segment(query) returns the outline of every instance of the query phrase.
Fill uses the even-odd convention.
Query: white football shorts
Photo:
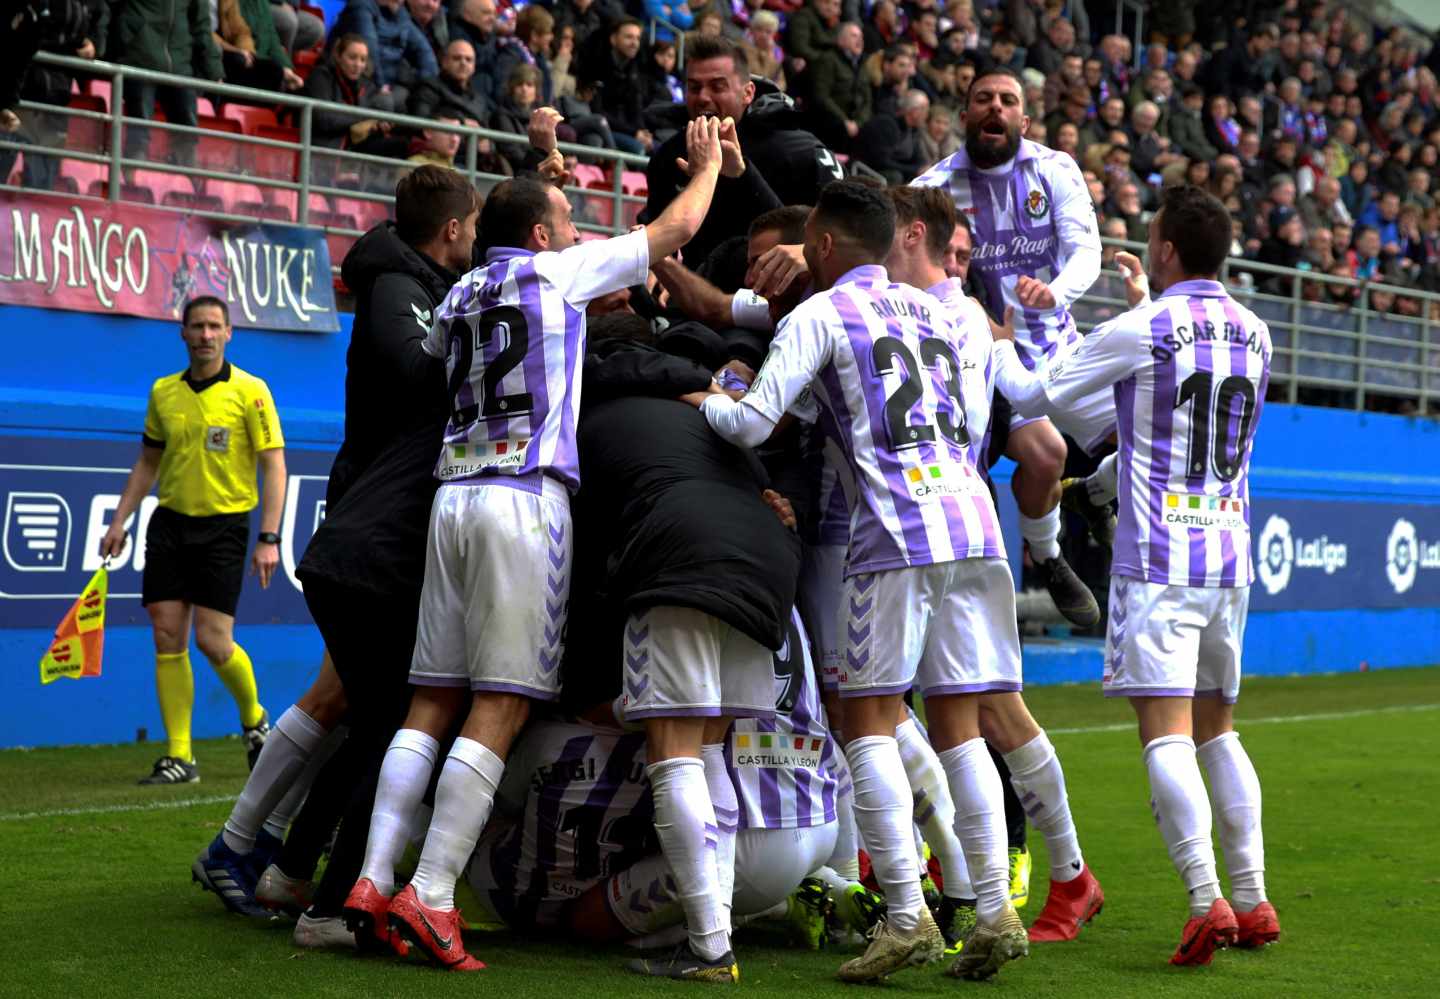
[[[1249,587],[1188,587],[1113,576],[1111,580],[1103,685],[1105,696],[1131,696],[1218,697],[1231,704],[1238,699],[1243,638],[1248,609]]]
[[[624,632],[622,709],[627,722],[656,717],[704,716],[769,717],[774,716],[775,688],[772,652],[734,627],[700,611],[685,607],[657,606],[629,616]]]

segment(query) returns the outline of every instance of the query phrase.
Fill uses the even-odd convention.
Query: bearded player
[[[1041,372],[1074,350],[1081,338],[1069,308],[1100,275],[1101,247],[1095,213],[1083,178],[1073,158],[1020,137],[1029,128],[1020,76],[999,67],[976,78],[970,88],[965,124],[966,146],[915,179],[914,186],[945,188],[970,222],[975,242],[969,269],[980,278],[992,318],[998,321],[1007,307],[1014,310],[1016,352],[1027,369]],[[1089,452],[1107,442],[1114,428],[1114,404],[1107,393],[1098,393],[1043,421],[1011,416],[1006,454],[1018,463],[1011,485],[1021,516],[1021,532],[1058,610],[1073,623],[1086,628],[1100,621],[1098,602],[1059,552],[1061,481],[1067,449],[1057,427]]]

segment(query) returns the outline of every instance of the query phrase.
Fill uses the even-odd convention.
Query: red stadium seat
[[[203,195],[190,192],[172,191],[166,193],[162,199],[162,205],[187,209],[194,212],[221,213],[225,210],[221,199],[213,195]]]
[[[282,218],[288,221],[293,221],[297,220],[298,191],[268,187],[264,188],[266,201],[272,212],[266,216],[272,218]]]
[[[83,85],[78,82],[74,85],[77,93],[83,93],[99,99],[103,102],[105,108],[108,108],[112,90],[112,84],[110,80],[96,78],[89,80]]]
[[[124,184],[121,190],[120,201],[135,204],[155,205],[158,201],[152,191],[146,187]],[[87,192],[90,197],[109,200],[108,182],[103,180],[91,181]]]
[[[293,57],[294,71],[303,79],[308,79],[309,74],[321,60],[321,52],[317,50],[307,50],[295,53]]]
[[[108,148],[109,122],[98,119],[70,116],[67,121],[66,148],[89,152],[103,152]],[[93,95],[71,95],[68,104],[69,108],[87,111],[107,112],[107,104],[103,98]]]
[[[232,213],[258,219],[280,221],[293,221],[293,216],[284,206],[261,201],[240,201],[233,204],[230,209]]]
[[[240,123],[233,119],[202,115],[198,120],[199,127],[212,134],[203,135],[197,138],[195,157],[196,166],[221,172],[234,173],[242,172],[247,145],[230,137],[244,134]]]
[[[387,203],[347,198],[336,198],[334,202],[335,213],[351,215],[357,223],[356,228],[362,231],[367,231],[391,216],[391,208]]]
[[[151,191],[153,196],[152,203],[162,203],[168,193],[195,194],[193,183],[187,176],[151,170],[135,170],[131,183],[136,187],[145,188]]]
[[[259,127],[263,125],[272,127],[279,124],[274,110],[270,108],[265,108],[239,104],[226,104],[222,113],[224,117],[233,119],[241,123],[244,133],[252,135],[256,134]]]
[[[60,166],[60,176],[62,180],[68,180],[74,185],[75,193],[87,193],[93,184],[103,184],[108,174],[108,166],[104,164],[71,159],[63,159]]]
[[[298,179],[299,150],[256,145],[250,145],[251,162],[256,176],[267,178],[293,181]],[[275,125],[260,125],[251,134],[257,137],[293,143],[298,147],[300,140],[300,131],[294,127]]]
[[[217,117],[216,112],[211,100],[203,96],[197,95],[197,116],[202,117]]]
[[[612,227],[615,215],[615,203],[610,195],[613,191],[609,181],[604,180],[588,184],[586,188],[604,193],[597,195],[588,195],[583,198],[580,205],[575,206],[592,221],[607,227]]]
[[[639,196],[648,196],[648,181],[646,175],[642,172],[626,170],[622,172],[622,189],[624,193]]]
[[[311,193],[309,196],[309,208],[312,219],[318,215],[328,215],[332,214],[332,210],[329,199],[325,196],[317,193]]]
[[[248,183],[216,180],[208,180],[206,184],[205,193],[219,198],[227,213],[238,214],[237,206],[248,203],[261,204],[265,197],[258,186]]]
[[[603,169],[591,164],[577,163],[574,172],[574,186],[590,188],[596,186],[595,182],[606,183],[606,178]]]

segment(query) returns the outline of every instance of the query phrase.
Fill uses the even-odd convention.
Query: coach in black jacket
[[[469,182],[453,170],[422,165],[397,184],[397,221],[380,223],[353,246],[342,264],[342,279],[356,297],[355,315],[347,357],[344,439],[332,468],[326,502],[331,507],[354,479],[391,442],[445,409],[443,361],[426,354],[422,347],[435,311],[463,271],[470,269],[480,199]]]
[[[677,396],[709,387],[711,374],[693,362],[641,344],[607,341],[595,345],[585,364],[578,438],[582,487],[574,502],[576,549],[562,699],[578,708],[602,698],[617,683],[625,615],[658,606],[687,607],[717,618],[772,650],[783,643],[801,562],[797,534],[783,526],[762,497],[768,480],[753,452],[734,447],[715,435],[703,418],[693,419]]]
[[[843,171],[829,149],[802,127],[803,119],[787,96],[775,90],[756,97],[758,83],[748,77],[745,53],[724,37],[697,39],[687,46],[687,117],[710,115],[736,120],[738,151],[728,142],[725,162],[706,221],[683,251],[684,261],[693,268],[706,259],[715,246],[733,236],[745,236],[750,221],[763,212],[785,205],[812,204],[820,187],[843,177]],[[648,199],[640,221],[656,219],[689,180],[676,162],[686,153],[683,127],[653,153],[647,167]]]

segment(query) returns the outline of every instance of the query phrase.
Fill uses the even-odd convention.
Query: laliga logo
[[[1289,523],[1286,519],[1277,515],[1271,515],[1260,534],[1258,544],[1258,574],[1267,593],[1274,596],[1284,590],[1289,583],[1294,559],[1294,544]]]
[[[1387,540],[1386,553],[1386,574],[1389,582],[1396,594],[1403,594],[1413,586],[1420,564],[1416,526],[1401,517],[1394,524]]]

